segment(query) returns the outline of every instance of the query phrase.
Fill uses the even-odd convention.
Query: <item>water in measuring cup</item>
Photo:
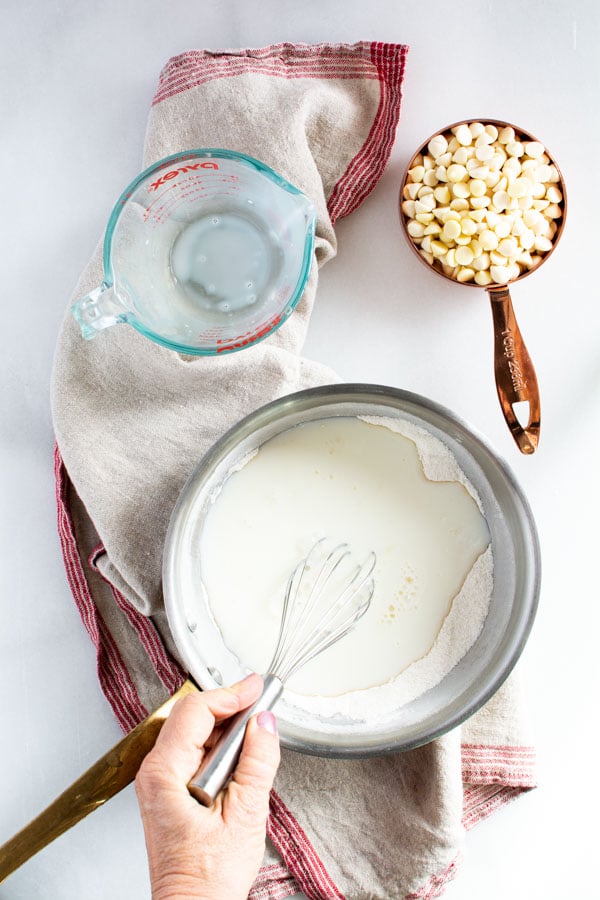
[[[250,307],[266,299],[276,282],[283,263],[283,251],[276,233],[261,219],[240,213],[239,207],[220,209],[195,220],[184,228],[175,241],[171,253],[171,270],[177,284],[198,308],[198,313],[203,311],[232,319],[244,314]]]

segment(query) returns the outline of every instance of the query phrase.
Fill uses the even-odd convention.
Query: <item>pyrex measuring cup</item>
[[[109,218],[104,241],[104,279],[100,286],[74,304],[72,310],[86,340],[114,324],[127,323],[146,337],[173,350],[194,355],[213,355],[235,351],[261,340],[278,328],[292,312],[303,293],[311,264],[316,215],[310,199],[261,162],[234,151],[219,149],[195,149],[164,158],[140,174],[123,192]]]
[[[469,287],[485,287],[491,303],[494,333],[494,368],[497,393],[505,420],[520,451],[525,454],[532,454],[538,446],[540,430],[540,398],[535,370],[516,320],[508,285],[525,278],[550,256],[563,232],[566,216],[566,195],[563,178],[555,162],[543,145],[527,131],[502,121],[482,119],[458,122],[432,135],[413,156],[403,179],[400,192],[400,217],[409,245],[421,261],[439,275]],[[417,226],[411,236],[409,218],[405,212],[406,188],[416,164],[424,162],[423,154],[431,157],[428,147],[442,136],[444,140],[459,130],[475,125],[491,126],[494,131],[514,132],[514,144],[505,155],[505,160],[527,158],[527,149],[539,156],[539,166],[549,170],[553,193],[551,201],[541,194],[542,185],[535,182],[535,157],[527,162],[528,170],[520,174],[521,183],[527,179],[537,186],[529,194],[520,192],[530,187],[522,184],[514,188],[514,197],[508,195],[495,205],[493,199],[494,189],[477,187],[481,198],[488,197],[487,205],[499,209],[504,219],[510,219],[511,207],[503,204],[516,201],[517,210],[522,197],[523,208],[538,211],[544,203],[556,207],[553,213],[555,222],[551,237],[546,242],[529,269],[511,268],[500,282],[491,277],[487,284],[483,279],[478,285],[473,279],[475,272],[468,270],[466,275],[461,275],[459,268],[444,264],[444,247],[429,247],[443,256],[438,257],[424,249],[423,242],[415,236],[420,230]],[[457,172],[464,180],[455,183],[465,186],[455,195],[460,208],[460,197],[465,195],[466,182],[482,180],[486,155],[491,160],[490,151],[482,153],[482,173],[476,166],[464,174]],[[449,168],[440,173],[434,164],[429,170],[432,174],[423,178],[431,191],[446,184],[437,178],[448,178]],[[524,427],[519,419],[515,407],[522,402],[527,405],[528,422]],[[513,215],[513,226],[505,237],[513,241],[517,230],[514,223],[519,216]],[[436,202],[430,219],[435,221],[440,212]],[[486,200],[480,198],[475,205],[481,210],[485,210]],[[417,189],[416,200],[423,204],[426,194],[420,196]],[[421,215],[422,223],[428,222],[428,214]],[[503,174],[505,168],[499,168],[499,177]],[[522,219],[518,229],[525,227]],[[464,198],[462,204],[470,205]],[[531,199],[531,207],[526,206]]]

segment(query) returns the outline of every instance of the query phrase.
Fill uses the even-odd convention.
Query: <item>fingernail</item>
[[[266,730],[273,735],[277,735],[277,726],[276,719],[272,711],[266,710],[259,713],[257,717],[257,722],[260,727]]]

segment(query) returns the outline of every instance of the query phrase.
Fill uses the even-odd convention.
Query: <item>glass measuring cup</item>
[[[469,287],[485,287],[491,303],[494,333],[494,369],[497,392],[503,414],[516,443],[522,453],[531,454],[537,449],[540,431],[540,404],[539,391],[535,370],[516,320],[508,285],[525,278],[550,256],[563,232],[566,218],[566,195],[564,181],[555,161],[541,143],[527,131],[504,121],[485,119],[459,121],[437,132],[425,141],[409,163],[402,182],[400,193],[400,216],[404,233],[413,252],[438,275]],[[529,269],[513,269],[499,282],[490,277],[488,283],[475,284],[473,271],[462,274],[459,266],[444,265],[441,258],[424,250],[423,241],[416,236],[420,229],[416,226],[410,227],[411,218],[406,211],[406,198],[413,191],[406,188],[412,181],[411,170],[424,161],[424,155],[432,157],[428,148],[443,135],[444,140],[456,134],[458,129],[470,128],[475,125],[491,127],[491,132],[514,132],[515,147],[504,158],[519,158],[517,144],[530,147],[531,151],[539,154],[539,166],[551,171],[554,224],[551,235]],[[528,409],[528,420],[525,426],[520,423],[515,406],[525,404]],[[437,180],[435,164],[430,170],[434,173],[426,179],[432,192],[443,182]],[[466,182],[481,177],[472,169],[463,176]],[[504,207],[505,198],[497,206],[510,219],[511,207]],[[485,194],[492,205],[494,189],[485,185]],[[552,202],[538,196],[536,209],[544,203]],[[532,178],[532,169],[522,177]],[[444,247],[432,249],[445,253]],[[513,230],[505,237],[513,238]],[[511,203],[519,198],[510,196]],[[513,212],[513,227],[517,215]],[[531,199],[532,209],[537,200]]]
[[[168,348],[192,355],[214,355],[237,351],[267,337],[287,319],[301,298],[311,266],[316,217],[313,205],[305,195],[258,160],[228,149],[193,149],[167,157],[145,170],[125,189],[111,213],[105,235],[103,260],[104,278],[100,286],[76,302],[71,309],[85,339],[91,339],[102,329],[126,322],[143,335]]]

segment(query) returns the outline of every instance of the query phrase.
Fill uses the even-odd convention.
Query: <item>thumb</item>
[[[249,719],[239,760],[224,797],[223,814],[225,818],[235,817],[240,823],[249,818],[252,823],[266,819],[269,808],[269,795],[280,760],[280,750],[276,719],[271,711],[264,711]]]

